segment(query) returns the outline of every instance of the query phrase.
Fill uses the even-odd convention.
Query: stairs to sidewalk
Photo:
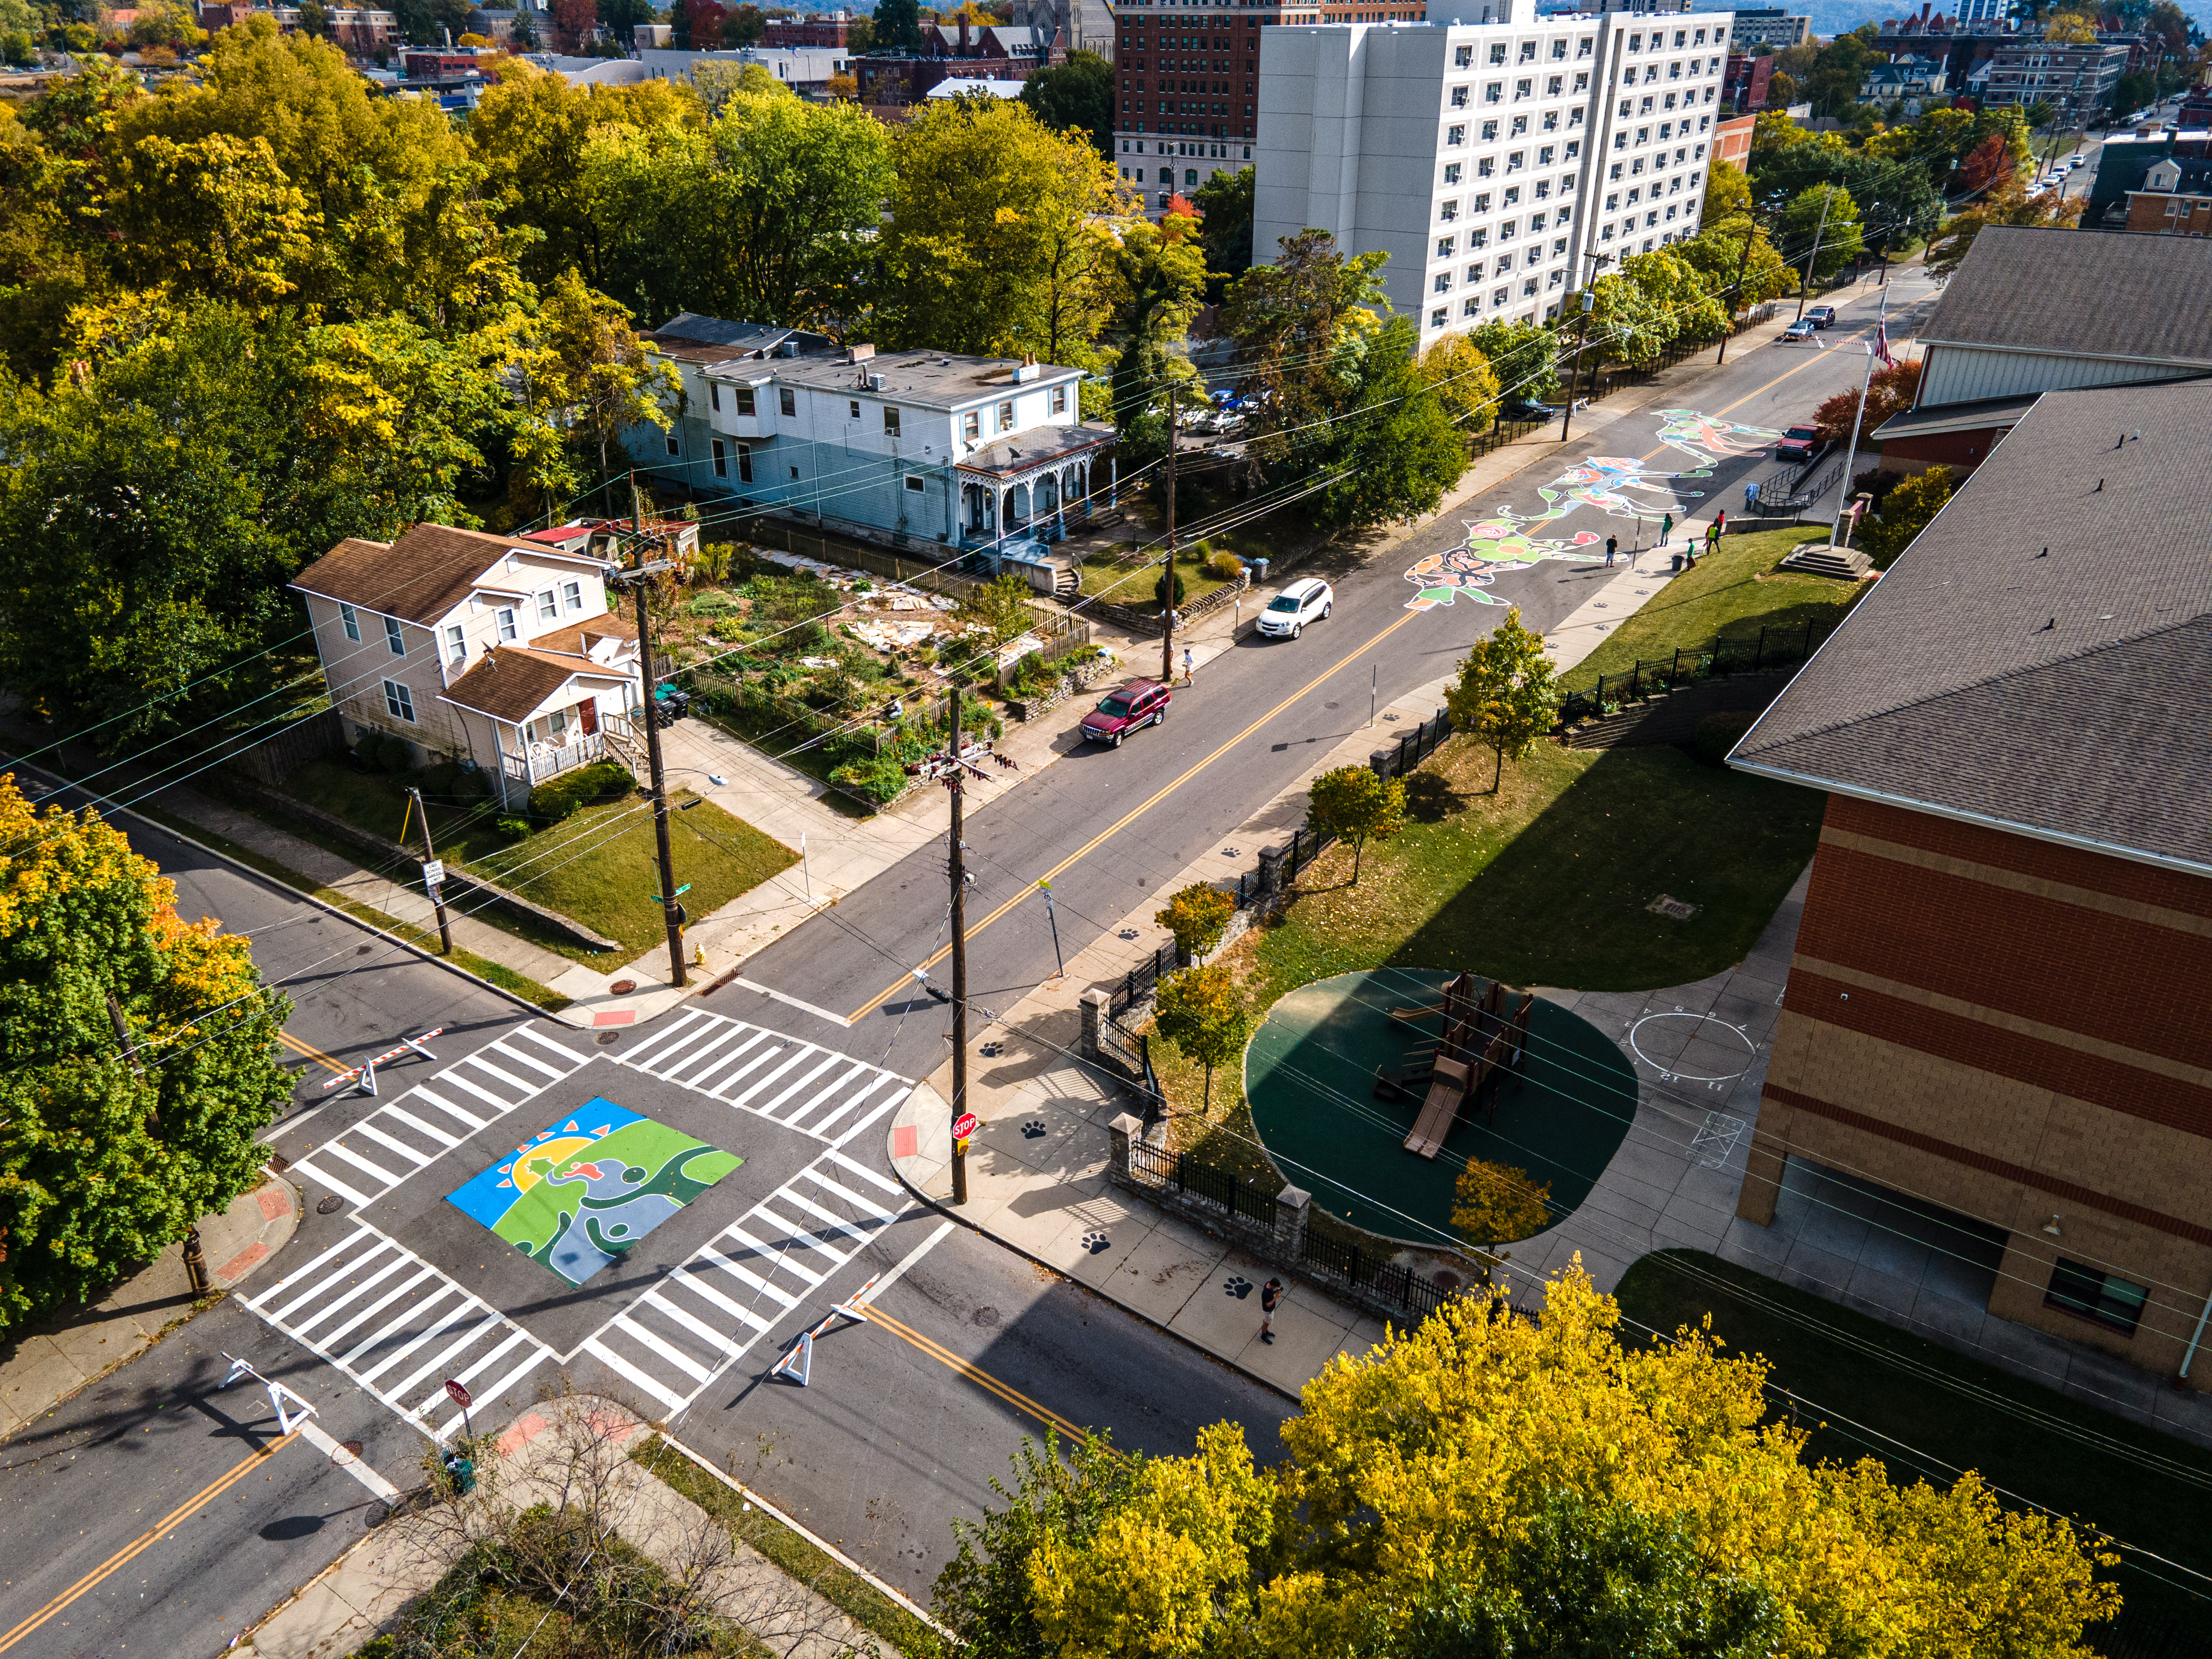
[[[1860,550],[1830,547],[1823,544],[1805,544],[1780,562],[1779,568],[1850,580],[1858,580],[1872,569],[1871,561]]]

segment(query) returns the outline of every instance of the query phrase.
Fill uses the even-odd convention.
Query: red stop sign
[[[951,1128],[952,1138],[957,1141],[969,1139],[980,1126],[979,1119],[973,1113],[963,1113],[954,1120]]]
[[[469,1391],[459,1381],[447,1380],[444,1384],[445,1390],[453,1403],[465,1410],[473,1404]]]

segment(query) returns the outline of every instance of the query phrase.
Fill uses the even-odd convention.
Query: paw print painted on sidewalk
[[[984,1057],[999,1057],[1005,1053],[1005,1042],[999,1041],[993,1041],[982,1044],[980,1052]]]
[[[1134,928],[1126,928],[1120,931],[1118,937],[1124,940],[1133,940],[1139,937],[1139,931]]]
[[[1244,1299],[1249,1297],[1254,1288],[1250,1281],[1241,1275],[1234,1275],[1225,1281],[1224,1285],[1224,1294],[1237,1299]]]
[[[1024,1138],[1032,1139],[1042,1138],[1047,1133],[1047,1127],[1042,1120],[1033,1119],[1026,1121],[1021,1126],[1021,1133]]]
[[[1087,1253],[1094,1255],[1103,1253],[1110,1248],[1110,1241],[1106,1232],[1095,1231],[1083,1236],[1081,1242]]]

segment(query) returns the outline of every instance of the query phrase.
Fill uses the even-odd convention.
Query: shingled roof
[[[544,654],[527,647],[501,645],[487,653],[442,694],[443,701],[479,712],[508,726],[526,721],[571,679],[579,678],[601,683],[622,681],[631,677],[620,670],[602,666],[573,656]]]
[[[2212,769],[2212,383],[2047,392],[1877,584],[1736,747],[1730,763],[1746,770],[2203,874],[2212,874],[2212,823],[2200,782]]]
[[[1993,226],[1980,231],[1920,334],[1925,343],[2212,367],[2212,240],[2151,234]]]
[[[565,556],[554,550],[477,532],[419,522],[391,544],[349,538],[301,573],[291,584],[294,588],[426,626],[436,626],[511,550],[527,557],[559,559]]]

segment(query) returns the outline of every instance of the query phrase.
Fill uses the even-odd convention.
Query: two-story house
[[[609,611],[604,561],[529,538],[510,538],[425,522],[388,544],[349,538],[310,566],[290,585],[304,597],[331,702],[355,738],[371,731],[398,736],[432,755],[468,762],[487,775],[501,803],[518,808],[538,782],[605,755],[610,735],[624,739],[642,699],[635,626]]]
[[[739,503],[894,544],[986,544],[1006,537],[1056,540],[1115,491],[1111,428],[1082,422],[1078,392],[1084,372],[1073,368],[917,350],[879,354],[869,344],[837,347],[821,336],[683,313],[648,337],[679,370],[684,383],[676,422],[666,433],[643,426],[630,434],[632,450],[663,480],[699,495],[734,497]]]

